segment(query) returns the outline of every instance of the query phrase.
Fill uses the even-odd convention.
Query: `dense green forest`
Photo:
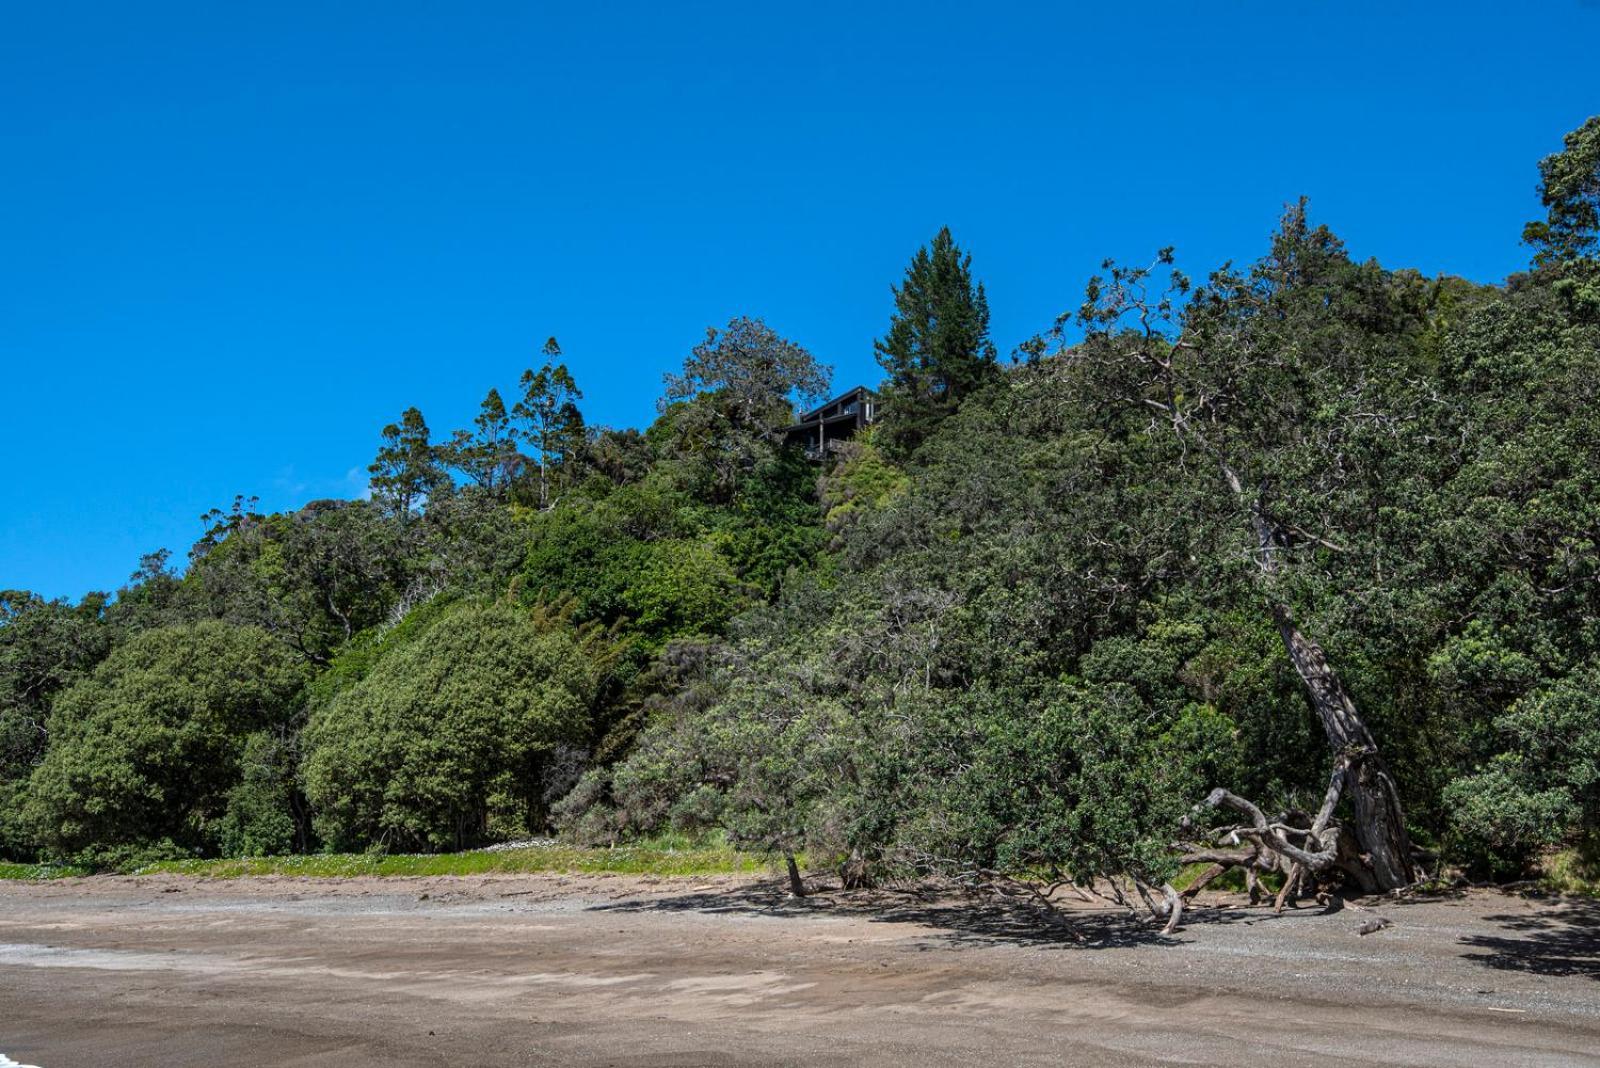
[[[830,370],[756,318],[709,331],[665,384],[656,421],[642,432],[586,425],[580,388],[554,339],[508,395],[491,388],[472,427],[437,435],[414,407],[380,433],[368,500],[316,500],[293,512],[263,515],[247,497],[212,512],[182,567],[164,550],[145,557],[125,588],[71,602],[0,591],[0,856],[110,866],[147,858],[339,851],[442,851],[551,832],[596,845],[674,830],[807,859],[854,882],[926,875],[1114,876],[1154,898],[1183,862],[1385,889],[1446,871],[1514,878],[1556,848],[1593,848],[1600,826],[1600,134],[1596,117],[1537,168],[1546,217],[1525,228],[1531,266],[1499,286],[1358,262],[1302,202],[1287,209],[1257,261],[1190,281],[1167,249],[1142,266],[1106,263],[1072,311],[1003,360],[989,339],[987,299],[969,258],[944,230],[909,263],[878,346],[882,419],[820,463],[782,440],[796,407],[827,394]]]

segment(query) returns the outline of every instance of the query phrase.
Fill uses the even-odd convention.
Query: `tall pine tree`
[[[895,307],[887,337],[874,343],[878,361],[888,375],[882,394],[885,442],[891,451],[903,456],[913,452],[941,421],[997,374],[996,352],[989,338],[989,312],[983,285],[972,280],[970,255],[964,255],[946,227],[914,256],[902,285],[894,289]]]

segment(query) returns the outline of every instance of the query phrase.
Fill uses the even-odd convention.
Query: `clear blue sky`
[[[1102,257],[1138,258],[1171,243],[1192,273],[1257,254],[1283,203],[1302,192],[1359,256],[1492,282],[1525,263],[1519,226],[1537,213],[1535,162],[1600,105],[1600,7],[1590,0],[1514,4],[1050,3],[780,4],[75,4],[6,4],[0,50],[0,399],[7,434],[0,492],[0,584],[71,596],[123,583],[141,552],[168,545],[181,560],[207,508],[253,492],[271,509],[360,492],[381,425],[416,403],[438,433],[466,423],[489,385],[508,391],[547,335],[561,339],[593,422],[638,426],[650,420],[661,380],[712,323],[757,314],[837,367],[836,385],[878,380],[870,343],[886,326],[890,288],[915,248],[948,223],[986,281],[1002,353],[1075,303]]]

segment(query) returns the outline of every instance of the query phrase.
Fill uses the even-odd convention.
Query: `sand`
[[[1220,897],[1171,938],[1108,909],[1077,905],[1057,924],[1029,908],[897,894],[826,894],[801,904],[786,901],[771,879],[506,876],[473,878],[205,881],[179,877],[103,878],[0,884],[0,1055],[38,1067],[225,1065],[615,1065],[1230,1065],[1600,1065],[1600,901],[1525,898],[1491,893],[1336,910],[1313,906],[1277,917]],[[1378,914],[1394,925],[1367,937],[1355,932]]]

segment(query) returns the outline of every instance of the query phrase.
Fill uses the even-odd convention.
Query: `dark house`
[[[859,431],[875,422],[877,415],[877,396],[865,387],[858,386],[801,415],[798,421],[784,431],[785,443],[801,446],[812,460],[821,460],[840,442],[850,439]]]

